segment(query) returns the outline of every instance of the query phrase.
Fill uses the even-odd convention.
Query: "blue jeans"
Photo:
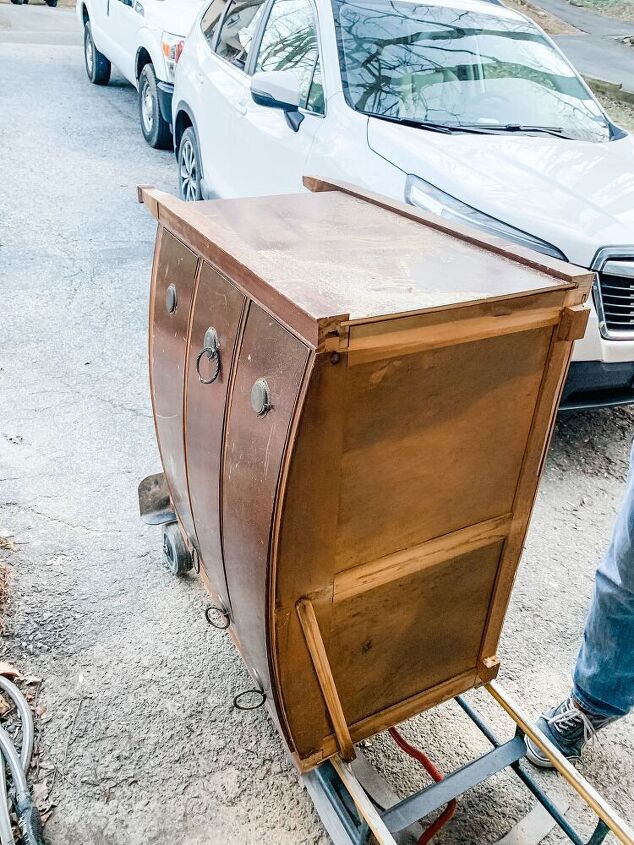
[[[574,672],[573,694],[584,709],[601,716],[612,717],[626,715],[634,706],[634,451],[633,447],[625,497],[614,530],[612,541],[605,557],[597,570],[593,598],[585,628],[583,641]]]

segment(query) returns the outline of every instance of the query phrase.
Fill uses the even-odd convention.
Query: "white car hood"
[[[183,37],[188,35],[194,23],[195,19],[203,4],[203,0],[145,0],[144,5],[145,18],[163,31]]]
[[[441,134],[370,118],[368,122],[368,143],[374,151],[408,174],[414,174],[473,207],[557,246],[574,263],[588,267],[598,249],[605,246],[634,245],[634,141],[629,137],[601,144],[561,139],[548,136]]]

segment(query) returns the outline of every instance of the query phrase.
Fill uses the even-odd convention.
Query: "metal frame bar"
[[[629,826],[580,774],[548,739],[535,729],[526,715],[496,681],[492,681],[484,687],[516,724],[516,736],[509,741],[501,742],[478,713],[462,696],[455,697],[456,702],[493,746],[493,750],[446,776],[443,781],[435,783],[382,811],[377,808],[349,767],[337,756],[303,777],[319,813],[337,845],[365,845],[371,831],[379,845],[398,845],[394,835],[454,798],[507,767],[513,771],[550,815],[573,845],[601,845],[610,830],[623,845],[634,845],[634,834]],[[549,759],[555,768],[600,818],[589,841],[583,840],[537,783],[519,764],[525,754],[524,735],[529,736]]]
[[[492,681],[484,687],[515,722],[521,731],[533,741],[548,758],[554,767],[614,834],[623,845],[634,845],[634,833],[628,824],[608,803],[545,736],[533,726],[530,719],[508,693],[496,682]]]
[[[522,736],[517,736],[507,742],[499,745],[470,763],[446,776],[442,781],[433,784],[401,801],[383,813],[382,818],[391,833],[395,833],[423,818],[438,808],[521,759],[525,754],[525,745]]]
[[[511,765],[513,771],[550,815],[571,841],[576,845],[601,845],[609,830],[602,820],[599,821],[591,839],[586,843],[568,822],[564,816],[531,776],[522,768],[519,760]],[[463,710],[475,724],[492,745],[499,747],[502,743],[484,721],[478,712],[461,696],[456,696],[455,700]],[[601,838],[595,838],[599,830],[602,834]]]

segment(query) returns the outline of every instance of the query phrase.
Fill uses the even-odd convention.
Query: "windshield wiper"
[[[366,116],[397,123],[403,125],[446,134],[452,134],[458,132],[463,132],[473,134],[483,134],[483,130],[479,127],[475,125],[462,126],[457,124],[445,124],[407,118],[402,118],[374,113],[365,112]]]
[[[460,133],[483,134],[508,133],[539,133],[552,135],[561,138],[571,139],[571,136],[566,135],[562,127],[535,126],[519,124],[448,124],[422,120],[418,120],[366,112],[368,116],[404,125],[447,134]]]
[[[494,125],[482,124],[472,124],[470,128],[476,128],[483,133],[494,133],[498,132],[505,133],[511,133],[515,132],[522,133],[539,133],[552,135],[556,137],[571,139],[569,135],[564,134],[564,129],[561,127],[535,126],[519,124]]]

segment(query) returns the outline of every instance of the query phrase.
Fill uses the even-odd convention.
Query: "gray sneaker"
[[[618,717],[605,717],[590,713],[581,709],[575,699],[571,695],[558,705],[544,712],[535,725],[561,752],[570,761],[580,760],[582,748],[585,744],[594,740],[596,732]],[[540,749],[529,737],[525,737],[526,749],[526,758],[535,765],[544,768],[553,768],[552,764]]]

